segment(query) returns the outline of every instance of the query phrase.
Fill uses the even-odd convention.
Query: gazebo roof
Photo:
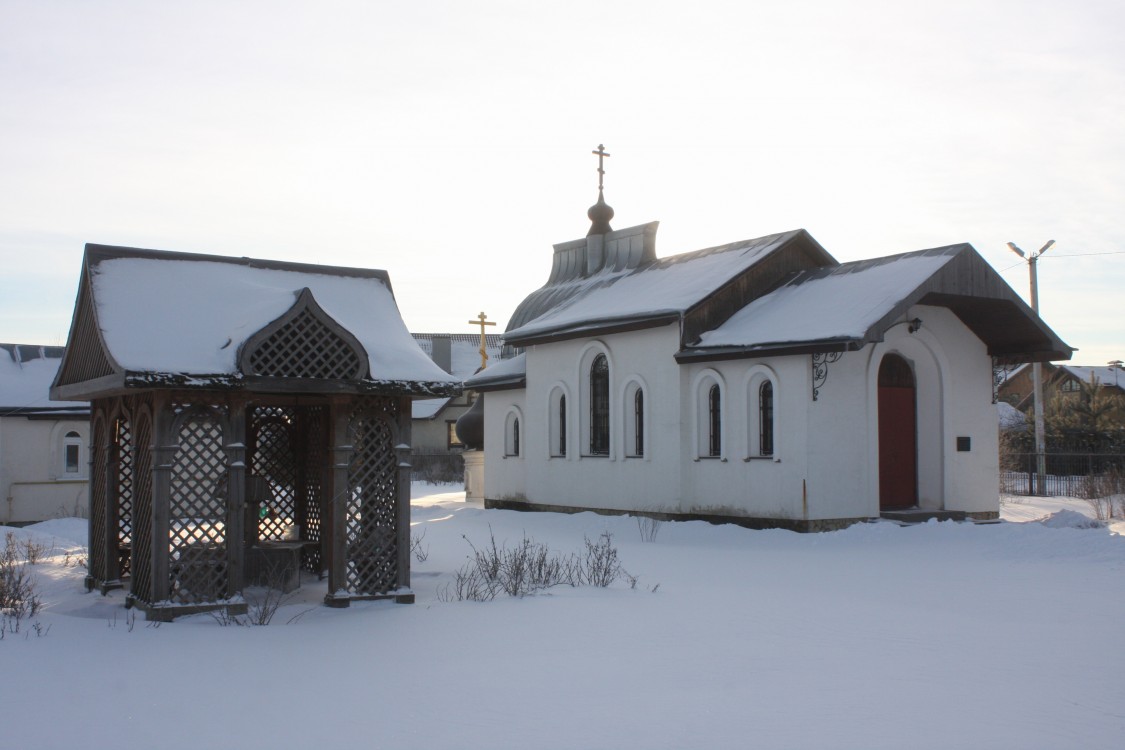
[[[458,379],[442,371],[424,353],[405,328],[386,271],[126,248],[88,244],[66,353],[52,390],[52,398],[88,399],[128,389],[158,387],[259,390],[269,392],[375,392],[430,396],[448,395],[459,390]]]

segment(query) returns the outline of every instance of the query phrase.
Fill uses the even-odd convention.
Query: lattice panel
[[[131,554],[130,558],[131,592],[135,598],[147,603],[152,603],[152,453],[151,419],[142,411],[136,418],[134,441],[134,496],[132,516]]]
[[[325,410],[319,406],[303,410],[302,421],[304,440],[303,449],[299,454],[303,459],[303,495],[304,509],[302,538],[310,542],[322,542],[322,497],[326,464],[327,426]],[[302,568],[319,575],[324,571],[321,544],[310,544],[303,549]]]
[[[390,422],[384,416],[368,412],[354,414],[349,425],[349,438],[354,449],[348,472],[348,497],[346,527],[347,540],[346,585],[348,592],[361,595],[385,593],[397,587],[397,461]]]
[[[117,463],[116,467],[117,483],[116,495],[117,513],[117,537],[119,549],[125,549],[130,544],[134,496],[134,448],[132,432],[129,420],[122,417],[115,420],[115,438]],[[120,574],[123,576],[129,573],[130,555],[120,554],[121,567]]]
[[[95,410],[89,491],[90,505],[89,573],[95,581],[104,582],[110,580],[109,567],[109,551],[107,547],[107,484],[106,480],[107,458],[107,431],[104,419],[97,418],[99,412],[104,414],[104,406]]]
[[[362,358],[347,342],[307,309],[303,309],[292,319],[259,344],[249,357],[252,374],[265,376],[328,379],[359,379],[364,371]]]
[[[258,515],[258,540],[277,540],[291,537],[293,528],[300,525],[297,510],[297,491],[295,480],[297,461],[296,451],[297,429],[295,410],[291,408],[271,407],[259,407],[254,410],[251,421],[252,456],[250,462],[251,474],[264,480],[269,489]]]
[[[190,414],[182,422],[178,438],[178,447],[171,474],[170,507],[170,597],[182,603],[209,602],[226,598],[228,573],[227,569],[226,532],[228,497],[226,466],[221,426],[211,414]]]

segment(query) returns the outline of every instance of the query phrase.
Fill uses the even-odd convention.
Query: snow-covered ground
[[[653,542],[643,542],[635,519],[487,511],[466,503],[457,488],[416,485],[413,524],[427,558],[413,565],[417,604],[363,603],[341,611],[318,606],[325,585],[310,578],[267,627],[224,627],[207,615],[153,627],[125,612],[122,592],[83,594],[83,569],[64,565],[65,553],[85,543],[85,522],[67,518],[12,532],[48,545],[55,555],[33,567],[45,602],[38,635],[27,623],[0,642],[0,720],[5,748],[201,747],[536,748],[1121,748],[1125,738],[1125,537],[1108,529],[1055,528],[1035,521],[1059,510],[1091,514],[1082,501],[1025,499],[1003,502],[1004,523],[862,524],[840,532],[804,535],[697,523],[664,523]],[[535,596],[482,603],[441,601],[439,593],[471,551],[463,536],[480,546],[491,532],[511,545],[525,534],[561,552],[580,551],[584,539],[609,530],[637,587],[555,588]]]

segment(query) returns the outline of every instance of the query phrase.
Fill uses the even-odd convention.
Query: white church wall
[[[484,495],[487,499],[521,501],[526,499],[525,486],[526,438],[522,442],[520,455],[508,455],[508,436],[507,431],[512,415],[521,415],[524,411],[524,389],[485,392],[484,427]],[[528,431],[521,419],[521,436]]]
[[[672,357],[679,345],[676,325],[622,334],[613,334],[594,340],[565,341],[529,348],[527,362],[526,496],[529,502],[544,505],[678,511],[679,466],[677,385],[679,368]],[[589,367],[599,354],[605,355],[609,365],[609,442],[607,455],[590,455]],[[636,455],[631,409],[638,386],[644,391],[643,455]],[[559,393],[567,396],[566,456],[560,455],[556,444],[558,418],[552,415]]]
[[[802,518],[802,482],[806,468],[804,412],[807,398],[807,357],[776,357],[759,360],[739,360],[686,365],[681,368],[681,441],[684,465],[681,512],[794,520]],[[772,382],[774,400],[773,454],[761,456],[759,428],[759,387],[764,380]],[[718,457],[708,456],[707,394],[712,384],[718,384],[722,392],[722,449]]]

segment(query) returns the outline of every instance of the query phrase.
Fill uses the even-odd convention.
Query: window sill
[[[707,461],[728,462],[728,460],[726,457],[714,456],[700,456],[694,459],[695,462]]]
[[[750,456],[743,459],[744,462],[762,461],[766,461],[776,463],[780,463],[781,459],[777,457],[771,455],[769,456]]]

